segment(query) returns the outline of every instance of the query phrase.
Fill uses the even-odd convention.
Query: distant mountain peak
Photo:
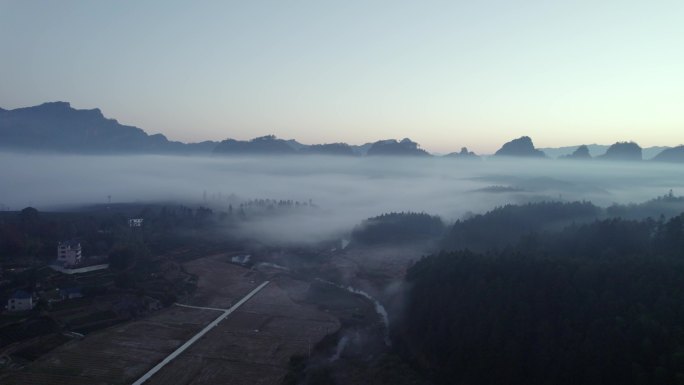
[[[591,159],[592,157],[590,153],[589,149],[587,145],[580,145],[573,153],[561,157],[561,158],[566,159],[576,159],[574,160],[583,159]]]
[[[46,109],[72,109],[70,102],[60,101],[55,101],[53,102],[46,102],[34,107],[27,107],[25,108]]]
[[[521,138],[515,139],[504,144],[494,155],[499,156],[532,157],[546,158],[546,156],[544,152],[535,148],[531,138],[528,136],[522,136]]]
[[[9,110],[3,110],[0,122],[0,148],[13,150],[67,153],[107,154],[116,153],[176,153],[209,152],[208,148],[214,146],[210,143],[196,144],[188,144],[168,141],[163,134],[149,135],[139,128],[119,124],[116,120],[105,118],[100,109],[74,109],[69,102],[57,101],[44,103],[40,105]]]
[[[268,135],[265,135],[260,137],[256,137],[251,140],[251,142],[266,141],[274,141],[279,139],[274,135],[272,134]]]
[[[79,118],[86,117],[93,119],[106,119],[99,108],[89,109],[74,109],[69,102],[61,101],[56,101],[52,102],[48,102],[35,106],[20,108],[8,111],[20,114],[26,114],[36,117],[40,115],[62,119],[73,119],[78,120]]]
[[[632,141],[627,141],[623,142],[617,142],[609,147],[604,155],[599,158],[607,160],[634,161],[639,161],[643,160],[642,149],[638,144]]]
[[[420,148],[418,143],[414,142],[408,138],[404,138],[400,142],[395,139],[381,140],[376,142],[371,145],[366,154],[370,156],[376,155],[387,156],[429,156],[430,154]]]
[[[684,145],[680,145],[675,147],[664,150],[653,159],[654,161],[665,162],[684,163]]]
[[[267,135],[254,138],[248,141],[243,141],[232,139],[228,139],[221,142],[214,148],[213,153],[217,155],[245,155],[249,154],[260,155],[279,155],[294,154],[297,152],[287,140],[279,139],[274,135]]]
[[[447,157],[451,158],[472,159],[477,159],[481,158],[478,155],[471,151],[469,151],[467,147],[462,147],[460,151],[461,152],[453,152],[446,155],[444,156]]]
[[[223,141],[212,151],[216,155],[222,155],[226,156],[235,155],[287,155],[296,154],[309,155],[313,154],[324,155],[330,155],[353,156],[357,155],[351,146],[345,143],[316,144],[310,145],[302,144],[293,139],[287,140],[277,138],[275,135],[267,135],[245,141],[229,139]]]
[[[100,109],[76,109],[67,101],[53,101],[34,106],[11,109],[0,108],[0,149],[15,151],[27,151],[94,154],[133,153],[186,154],[296,154],[313,154],[355,156],[378,155],[401,156],[431,156],[410,138],[381,140],[361,145],[350,145],[346,143],[303,144],[293,139],[285,140],[272,135],[265,135],[246,141],[228,139],[220,143],[209,141],[197,143],[185,143],[170,141],[162,134],[148,134],[140,128],[121,124],[114,119],[106,118]],[[633,160],[652,159],[657,161],[684,162],[684,146],[674,147],[651,147],[643,149],[635,142],[618,142],[609,147],[597,144],[545,149],[551,157],[612,159],[616,160]],[[535,147],[530,136],[523,136],[504,144],[494,155],[546,158],[547,153]],[[444,155],[450,157],[478,159],[478,156],[464,147],[461,151]]]

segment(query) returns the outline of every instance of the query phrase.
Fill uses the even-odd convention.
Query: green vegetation
[[[639,204],[620,205],[616,204],[612,205],[606,209],[607,216],[616,217],[621,217],[627,219],[639,219],[648,217],[657,218],[663,216],[667,218],[678,215],[680,213],[684,212],[684,197],[680,196],[675,196],[671,190],[668,194],[650,200]]]
[[[487,250],[493,248],[502,248],[516,241],[523,235],[549,228],[560,227],[576,221],[589,221],[601,216],[601,209],[589,202],[574,202],[570,203],[556,202],[542,202],[523,205],[507,205],[495,209],[483,215],[478,215],[463,221],[457,221],[450,230],[442,245],[444,249],[458,249]]]
[[[542,203],[537,205],[509,206],[456,224],[444,241],[445,245],[477,245],[483,252],[459,250],[441,253],[422,259],[409,269],[405,279],[410,288],[403,320],[395,323],[392,332],[400,352],[438,384],[684,384],[684,214],[667,221],[648,219],[638,221],[615,218],[576,223],[558,229],[558,223],[594,215],[597,209],[589,203],[557,204]]]
[[[352,241],[357,243],[364,244],[404,243],[420,241],[425,241],[437,239],[443,235],[445,227],[442,221],[439,217],[433,216],[423,213],[410,213],[393,213],[385,214],[365,220],[361,225],[356,227],[352,233]]]

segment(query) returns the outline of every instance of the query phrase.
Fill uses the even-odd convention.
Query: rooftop
[[[28,292],[21,290],[17,290],[12,294],[11,298],[14,299],[28,299],[32,297]]]
[[[66,247],[75,248],[80,247],[80,242],[77,240],[70,240],[66,241],[60,241],[58,244],[58,246],[62,247]]]

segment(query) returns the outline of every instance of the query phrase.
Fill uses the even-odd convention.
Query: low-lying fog
[[[256,230],[276,239],[312,239],[347,231],[365,218],[392,211],[416,211],[439,215],[448,222],[473,212],[483,212],[501,204],[545,200],[589,200],[604,207],[613,203],[641,202],[674,190],[675,194],[684,192],[684,168],[680,165],[644,162],[640,163],[619,163],[599,161],[488,159],[480,161],[467,161],[444,158],[393,158],[375,157],[359,158],[300,156],[281,157],[217,158],[152,156],[81,156],[25,155],[2,153],[0,157],[0,210],[17,210],[27,206],[47,210],[97,203],[106,203],[110,195],[112,203],[125,202],[168,201],[203,204],[226,211],[231,198],[234,206],[241,201],[255,198],[312,202],[320,208],[313,210],[304,210],[285,216],[273,216],[249,223]]]

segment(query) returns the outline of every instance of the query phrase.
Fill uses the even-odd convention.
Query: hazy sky
[[[245,139],[270,133],[308,143],[344,141],[357,144],[377,139],[411,137],[430,151],[445,152],[467,146],[479,152],[492,152],[505,140],[529,134],[539,147],[635,140],[643,146],[684,143],[684,0],[656,1],[605,0],[579,1],[492,0],[474,1],[185,1],[58,1],[0,0],[0,108],[14,108],[58,100],[70,101],[75,108],[101,108],[106,116],[179,141],[234,138]]]

